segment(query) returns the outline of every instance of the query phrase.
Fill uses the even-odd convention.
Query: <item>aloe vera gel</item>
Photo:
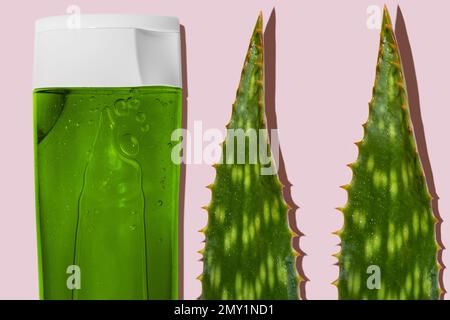
[[[82,15],[80,27],[67,30],[64,17],[47,18],[37,22],[34,90],[36,193],[41,299],[176,299],[178,295],[178,222],[179,166],[171,161],[172,132],[181,126],[182,102],[179,25],[176,18],[127,15]]]

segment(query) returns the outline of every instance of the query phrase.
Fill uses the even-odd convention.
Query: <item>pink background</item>
[[[303,268],[309,280],[306,286],[308,299],[335,299],[338,291],[330,283],[337,278],[338,268],[332,265],[337,261],[331,255],[338,250],[339,239],[331,233],[342,226],[342,217],[333,209],[346,203],[346,193],[337,186],[350,182],[351,172],[345,165],[355,160],[357,151],[353,143],[362,137],[362,123],[366,120],[374,77],[379,31],[366,28],[368,5],[383,5],[383,1],[370,0],[316,1],[246,1],[168,0],[161,1],[115,0],[50,0],[32,1],[16,0],[3,3],[1,20],[0,81],[3,96],[0,111],[0,143],[2,152],[0,158],[0,299],[34,299],[38,296],[33,174],[32,116],[31,88],[34,20],[44,16],[65,14],[68,5],[79,5],[83,13],[146,13],[178,16],[186,28],[187,42],[189,97],[188,128],[192,128],[194,121],[202,120],[204,129],[224,127],[228,120],[249,38],[259,10],[263,11],[266,22],[274,6],[277,14],[277,109],[279,133],[288,176],[292,184],[292,197],[300,208],[297,212],[298,227],[305,235],[299,244],[306,253]],[[448,75],[450,71],[450,44],[448,40],[450,3],[446,0],[422,1],[386,1],[395,20],[396,5],[400,3],[405,19],[415,60],[422,110],[422,115],[437,192],[440,196],[440,211],[444,220],[450,220],[450,154],[448,150],[449,124]],[[203,237],[197,231],[206,224],[206,215],[200,207],[209,202],[210,192],[204,187],[214,180],[214,170],[208,165],[192,165],[187,168],[185,215],[185,298],[194,299],[200,295],[202,285],[195,279],[203,269],[196,250],[201,249]],[[446,221],[442,225],[443,243],[450,247],[450,224]],[[450,255],[444,251],[444,263],[450,266]],[[450,289],[450,274],[445,272],[446,287]]]

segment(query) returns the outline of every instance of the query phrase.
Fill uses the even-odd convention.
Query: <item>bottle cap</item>
[[[182,88],[180,26],[177,18],[158,16],[125,14],[80,14],[43,18],[36,22],[36,30],[34,60],[34,75],[33,88],[112,87],[168,86]]]

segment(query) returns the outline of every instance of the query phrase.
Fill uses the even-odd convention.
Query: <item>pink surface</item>
[[[335,299],[338,291],[330,283],[337,278],[338,268],[333,265],[336,261],[331,255],[338,250],[339,239],[330,233],[341,227],[343,218],[334,208],[346,204],[346,193],[338,187],[351,181],[351,172],[345,165],[356,159],[357,151],[353,143],[362,137],[362,123],[366,120],[375,71],[379,32],[367,28],[367,8],[371,5],[383,6],[383,1],[370,0],[336,1],[247,1],[167,0],[162,1],[115,0],[81,1],[49,0],[33,1],[15,0],[3,5],[0,27],[2,44],[0,54],[0,85],[3,99],[0,109],[0,143],[2,152],[0,162],[0,299],[38,298],[33,173],[32,116],[31,86],[34,20],[44,16],[65,14],[67,6],[77,4],[84,13],[148,13],[178,16],[186,29],[189,95],[188,129],[192,129],[195,121],[203,120],[203,128],[223,128],[229,118],[249,38],[259,10],[263,11],[266,22],[274,6],[277,14],[277,109],[279,134],[288,176],[292,184],[292,198],[301,207],[297,212],[297,225],[305,235],[299,244],[306,253],[303,268],[309,280],[306,286],[308,299]],[[448,39],[450,2],[443,0],[428,1],[386,1],[395,20],[396,4],[400,3],[406,23],[414,57],[421,101],[422,115],[437,192],[440,196],[440,211],[443,218],[442,231],[444,245],[450,245],[450,193],[450,154],[448,150],[448,119],[450,115],[448,97],[448,75],[450,71],[450,43]],[[201,284],[196,278],[203,270],[198,250],[202,248],[202,235],[196,231],[206,225],[206,215],[201,207],[209,202],[210,192],[204,187],[214,180],[214,169],[206,165],[188,165],[185,211],[185,299],[195,299],[201,294]],[[444,272],[446,288],[450,288],[450,273]],[[450,266],[450,255],[444,250],[444,263]]]

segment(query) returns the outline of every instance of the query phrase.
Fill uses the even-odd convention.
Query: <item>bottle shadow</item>
[[[178,233],[179,236],[178,241],[178,297],[181,301],[184,297],[184,228],[185,206],[186,176],[186,165],[184,161],[180,164],[180,177],[179,200],[179,219],[178,226],[179,224]],[[187,129],[188,107],[188,94],[187,61],[186,33],[186,29],[184,25],[180,25],[181,60],[182,76],[182,84],[183,88],[182,93],[182,129]],[[184,144],[187,141],[183,141]]]
[[[438,252],[438,262],[442,268],[439,273],[439,285],[441,289],[441,299],[443,299],[446,292],[444,287],[443,274],[445,267],[442,259],[443,251],[445,248],[442,242],[441,228],[442,220],[439,210],[439,197],[436,190],[433,173],[429,157],[425,135],[424,127],[421,114],[420,99],[417,78],[412,51],[404,18],[400,6],[397,6],[397,15],[395,27],[395,34],[399,48],[400,53],[403,66],[403,70],[407,88],[409,105],[414,134],[420,159],[422,164],[427,185],[432,198],[432,210],[438,221],[435,228],[436,234],[436,240],[441,249]]]
[[[271,130],[277,130],[276,97],[276,13],[275,8],[273,8],[264,32],[265,89],[265,107],[267,122],[267,127],[270,139],[272,139],[271,134]],[[288,178],[285,164],[281,147],[279,151],[278,175],[280,180],[283,185],[283,195],[285,200],[289,207],[288,214],[288,221],[290,229],[297,235],[292,238],[292,246],[298,254],[296,261],[296,265],[297,271],[301,278],[299,288],[300,298],[306,300],[306,292],[305,287],[308,280],[302,267],[302,262],[303,258],[306,254],[302,251],[299,245],[299,239],[304,235],[298,228],[296,222],[296,212],[299,207],[294,203],[291,193],[291,189],[292,185]]]

